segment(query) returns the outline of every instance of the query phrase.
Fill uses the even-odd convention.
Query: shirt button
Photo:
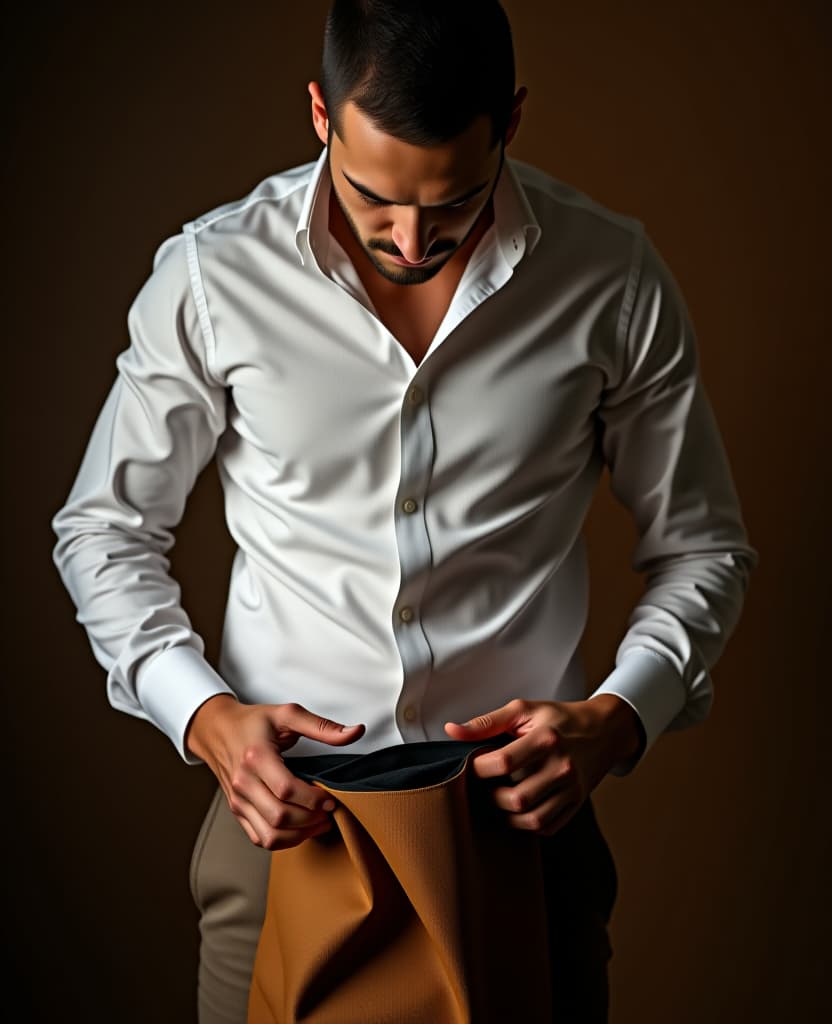
[[[399,617],[402,622],[407,623],[411,622],[414,617],[414,612],[412,608],[408,606],[400,608]]]
[[[404,500],[402,504],[402,510],[407,514],[412,514],[417,510],[418,506],[417,502],[413,498],[409,498]]]
[[[408,395],[408,399],[412,405],[417,406],[423,402],[424,398],[424,393],[422,389],[416,386],[410,388]]]
[[[412,723],[417,719],[417,711],[411,704],[404,709],[403,716],[406,721]]]

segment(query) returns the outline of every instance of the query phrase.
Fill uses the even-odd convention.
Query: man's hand
[[[192,717],[185,739],[187,749],[207,763],[218,779],[230,808],[252,843],[270,850],[292,847],[329,829],[335,803],[326,792],[293,776],[280,755],[302,736],[339,747],[357,740],[364,732],[364,725],[343,726],[315,715],[296,704],[272,705],[243,705],[229,694],[220,694],[203,703]]]
[[[518,738],[499,749],[476,756],[472,763],[475,774],[482,779],[510,777],[514,785],[499,785],[492,791],[497,806],[506,811],[511,826],[549,836],[558,831],[576,812],[595,787],[618,761],[634,755],[642,748],[642,727],[636,713],[627,702],[612,694],[601,694],[588,700],[564,702],[513,700],[504,706],[464,724],[446,723],[445,731],[454,740],[479,740],[508,733]]]

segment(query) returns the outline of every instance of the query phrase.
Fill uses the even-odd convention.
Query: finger
[[[565,797],[563,793],[556,793],[531,810],[520,814],[510,813],[507,816],[508,825],[519,830],[529,831],[542,835],[551,835],[558,831],[574,815],[581,802],[575,797],[571,798]]]
[[[528,702],[513,700],[504,706],[471,719],[464,723],[447,722],[444,727],[447,734],[458,740],[489,738],[519,728],[529,720],[530,706]]]
[[[236,797],[232,808],[234,815],[250,839],[255,845],[272,850],[288,848],[329,830],[332,826],[332,820],[327,816],[324,820],[309,827],[299,828],[274,828],[261,816],[253,804],[241,798]]]
[[[248,837],[250,841],[256,845],[261,845],[259,837],[254,829],[245,818],[235,815],[236,819]]]
[[[522,782],[509,786],[499,786],[493,790],[492,796],[497,806],[506,811],[519,814],[532,810],[540,805],[548,798],[556,794],[562,794],[571,788],[572,782],[570,778],[559,766],[546,763],[537,771],[531,772]]]
[[[316,827],[315,829],[283,830],[276,832],[265,831],[262,836],[254,832],[253,844],[263,849],[272,851],[288,849],[297,846],[306,841],[331,830],[332,823],[330,822],[325,825]]]
[[[550,794],[567,790],[576,783],[572,759],[566,752],[559,753],[557,748],[561,741],[559,736],[552,729],[553,737],[543,734],[538,736],[536,730],[522,738],[535,744],[528,752],[526,763],[507,775],[513,784],[500,786],[492,791],[493,798],[499,807],[510,812],[522,812],[538,805]]]
[[[260,780],[279,803],[292,804],[310,811],[330,811],[334,809],[335,803],[329,794],[321,788],[308,783],[293,774],[281,756],[270,747],[253,751],[246,756],[245,762],[231,778],[230,787],[233,791],[247,798],[255,791],[254,786]]]
[[[462,723],[448,722],[444,725],[445,731],[459,738],[464,739],[496,736],[507,730],[511,719],[503,708],[488,712]]]
[[[279,800],[269,788],[259,779],[252,777],[246,783],[244,789],[234,789],[235,799],[253,806],[267,825],[273,829],[291,829],[316,827],[328,819],[328,813],[320,806],[313,809],[289,802]],[[331,799],[327,802],[331,809],[334,803]],[[321,790],[315,787],[311,787],[319,794]]]
[[[273,723],[280,732],[289,732],[331,745],[339,746],[351,743],[358,739],[365,731],[365,724],[345,725],[317,715],[295,703],[275,706],[272,710]]]
[[[521,736],[497,750],[489,751],[473,757],[472,767],[476,776],[484,779],[510,776],[517,773],[519,777],[525,777],[534,771],[539,763],[553,754],[559,741],[558,733],[548,727],[539,727]]]

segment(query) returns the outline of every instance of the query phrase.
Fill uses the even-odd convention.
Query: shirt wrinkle
[[[265,178],[248,196],[197,217],[157,248],[149,281],[130,306],[130,347],[117,358],[114,387],[96,422],[70,495],[53,517],[54,560],[106,676],[112,706],[155,723],[190,764],[198,761],[183,745],[187,726],[198,705],[217,693],[234,693],[243,703],[298,703],[331,720],[368,726],[354,752],[425,739],[446,739],[443,722],[470,720],[515,698],[571,701],[613,692],[635,708],[644,729],[643,757],[660,734],[702,721],[713,699],[712,669],[734,628],[758,554],[748,541],[726,454],[697,367],[695,334],[680,293],[640,221],[614,212],[532,166],[507,158],[494,194],[494,222],[480,241],[425,357],[417,365],[378,318],[347,255],[328,230],[329,175],[325,148],[316,160]],[[603,470],[649,549],[647,588],[632,610],[607,675],[588,681],[580,651],[590,593],[582,527]],[[212,456],[217,461],[228,527],[236,543],[217,667],[208,663],[167,562],[152,542],[179,523],[197,475]],[[288,756],[330,752],[328,745],[302,737]],[[124,509],[140,510],[142,536],[125,521]],[[638,758],[614,766],[613,775],[631,772]]]

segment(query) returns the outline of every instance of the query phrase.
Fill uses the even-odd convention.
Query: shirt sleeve
[[[706,718],[714,699],[710,672],[738,621],[750,573],[758,564],[758,552],[749,545],[725,449],[700,374],[695,333],[683,297],[666,264],[644,233],[638,237],[619,327],[623,358],[616,377],[605,391],[598,412],[602,427],[602,444],[613,494],[633,514],[638,536],[630,564],[645,577],[645,591],[630,614],[625,634],[616,651],[615,668],[593,694],[616,693],[635,709],[643,726],[642,747],[634,757],[613,767],[612,774],[623,776],[631,771],[663,731],[685,728]]]
[[[153,270],[128,310],[129,347],[116,358],[117,377],[99,414],[66,504],[53,516],[52,527],[58,539],[52,557],[77,609],[77,621],[85,628],[97,661],[107,670],[107,696],[115,708],[150,721],[169,736],[186,763],[200,762],[184,748],[184,735],[193,712],[209,697],[231,690],[204,658],[204,645],[180,603],[180,588],[169,572],[168,553],[196,477],[211,458],[226,421],[226,389],[211,376],[204,333],[191,285],[186,234],[169,237],[155,252]]]

